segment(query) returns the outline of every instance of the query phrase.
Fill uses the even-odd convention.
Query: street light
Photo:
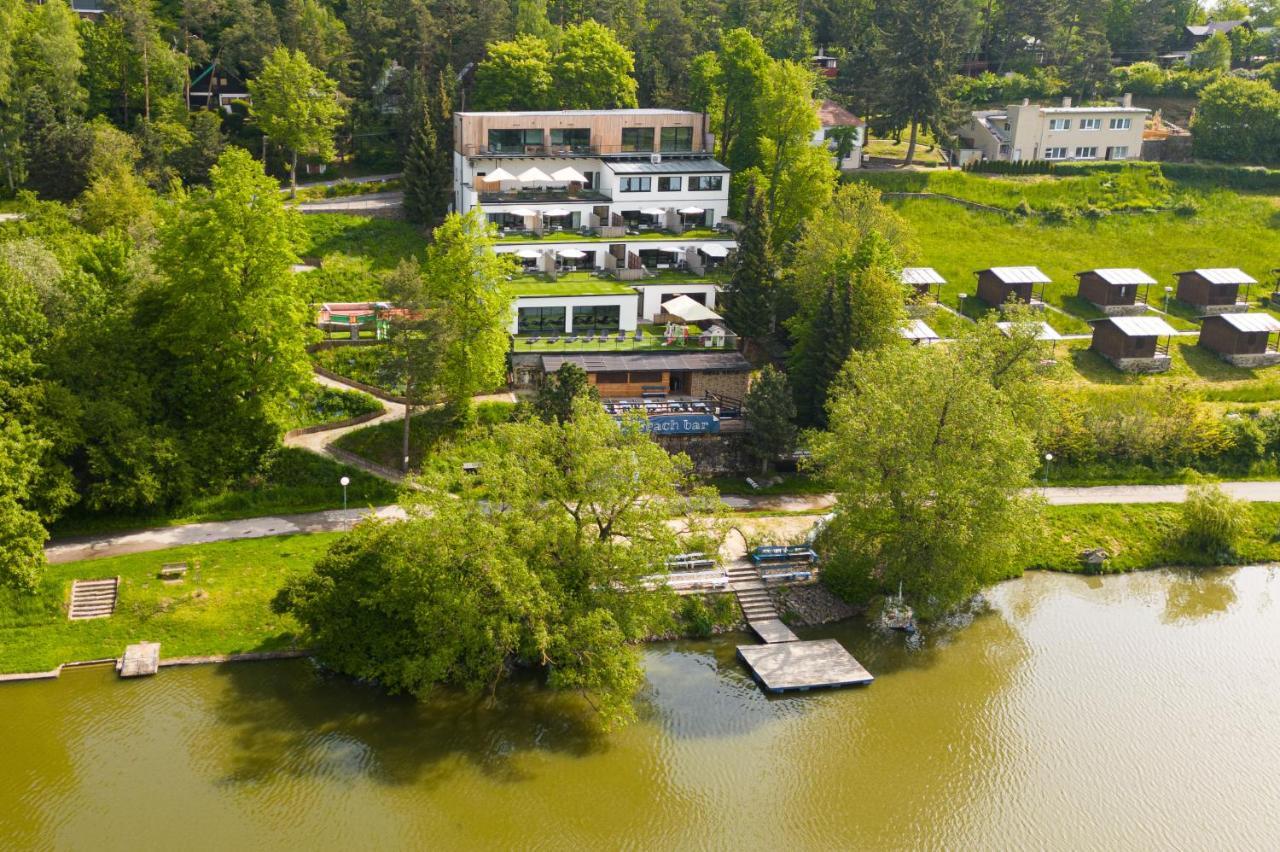
[[[342,476],[339,481],[343,491],[343,509],[347,510],[347,488],[350,483],[350,478],[346,476]]]
[[[1165,313],[1168,313],[1170,297],[1173,292],[1173,286],[1165,286],[1164,289],[1165,296],[1164,301],[1164,309]]]
[[[1044,476],[1044,485],[1047,489],[1049,482],[1049,468],[1053,458],[1052,453],[1046,452],[1044,456],[1045,463]]]
[[[963,292],[958,294],[959,307],[959,311],[963,316],[964,310],[964,304],[965,300],[968,296],[968,294]]]

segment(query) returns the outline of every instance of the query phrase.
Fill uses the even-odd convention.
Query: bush
[[[1222,561],[1234,556],[1237,546],[1247,529],[1246,504],[1230,497],[1215,483],[1200,483],[1190,487],[1180,513],[1180,543],[1192,555]]]

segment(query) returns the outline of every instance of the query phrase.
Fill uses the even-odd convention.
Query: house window
[[[621,151],[626,152],[652,152],[654,148],[654,129],[650,127],[641,127],[639,128],[623,128],[621,132]]]
[[[528,146],[543,146],[543,131],[539,129],[490,129],[488,133],[488,148],[492,151],[498,153],[523,153]]]
[[[647,177],[622,177],[619,181],[619,192],[649,192],[651,189],[651,178]]]
[[[663,382],[664,378],[662,371],[631,371],[629,375],[629,381],[633,384],[659,384]]]
[[[1127,130],[1131,128],[1131,118],[1111,118],[1109,124],[1109,128],[1113,130]]]
[[[518,333],[534,333],[563,332],[565,327],[566,308],[562,307],[522,307],[518,309]]]
[[[1075,152],[1075,159],[1096,159],[1098,150],[1096,146],[1086,146],[1082,147],[1076,147]]]
[[[1011,124],[1007,121],[1003,123],[1003,128],[1006,132],[1011,130]]]
[[[595,374],[596,385],[621,385],[626,384],[628,375],[626,371],[606,371]]]
[[[620,323],[620,306],[590,305],[573,307],[573,331],[592,330],[618,330]]]
[[[1051,147],[1045,149],[1045,160],[1052,160],[1065,159],[1067,156],[1067,147]]]
[[[706,176],[690,176],[688,190],[691,191],[718,191],[722,189],[723,185],[723,177],[719,175],[708,175]]]
[[[1101,119],[1094,118],[1090,119],[1081,119],[1080,124],[1080,130],[1099,130],[1101,127]]]
[[[663,127],[661,131],[661,152],[691,152],[693,148],[693,127]]]
[[[596,187],[597,172],[593,171],[584,171],[583,175],[586,179],[584,186],[585,189],[592,190]]]
[[[1060,118],[1058,119],[1050,119],[1049,124],[1049,131],[1060,131],[1069,130],[1071,126],[1071,119]]]
[[[664,176],[658,178],[658,191],[662,192],[677,191],[681,190],[682,179],[678,176]]]
[[[590,130],[586,128],[566,128],[564,129],[551,129],[550,134],[550,143],[553,148],[562,149],[568,149],[575,152],[583,152],[590,149]]]
[[[1115,160],[1124,159],[1128,158],[1128,146],[1113,146],[1108,149],[1108,159]]]

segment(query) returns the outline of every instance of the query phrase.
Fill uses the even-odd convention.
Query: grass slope
[[[220,654],[290,648],[296,640],[298,626],[290,616],[277,616],[270,611],[269,602],[286,578],[306,571],[340,534],[329,533],[220,542],[49,567],[37,596],[26,596],[0,587],[0,672],[48,670],[62,663],[119,656],[127,644],[143,640],[161,642],[163,657]],[[72,580],[120,576],[120,591],[115,614],[109,618],[70,622],[65,615]],[[191,566],[186,579],[176,584],[163,583],[156,575],[162,563],[185,561]]]
[[[337,446],[371,461],[396,470],[400,469],[402,458],[403,421],[398,420],[359,429],[342,436],[335,442]],[[428,454],[443,441],[457,439],[462,433],[458,424],[450,419],[443,408],[434,408],[415,415],[411,418],[410,469],[419,469]],[[476,424],[482,427],[508,421],[515,405],[504,402],[484,402],[474,406]]]

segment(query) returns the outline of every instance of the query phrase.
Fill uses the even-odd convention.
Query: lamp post
[[[1053,457],[1052,453],[1046,452],[1044,456],[1045,463],[1044,474],[1044,485],[1047,489],[1049,482],[1049,470]]]
[[[1170,297],[1173,292],[1173,286],[1164,286],[1164,309],[1165,313],[1168,313]]]
[[[350,483],[350,478],[346,476],[342,476],[339,481],[343,491],[343,509],[347,510],[347,488]]]
[[[962,316],[964,313],[964,303],[969,294],[962,292],[958,294],[959,311]]]

